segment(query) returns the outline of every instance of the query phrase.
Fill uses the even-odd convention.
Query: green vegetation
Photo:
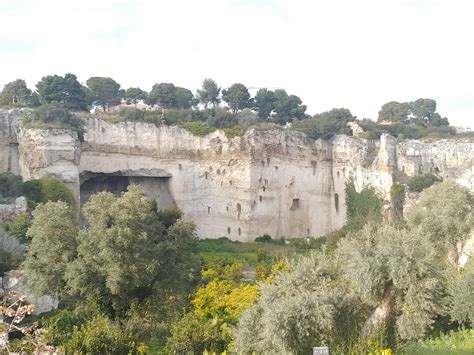
[[[212,127],[207,123],[205,122],[188,122],[182,125],[184,126],[182,127],[189,131],[194,135],[199,136],[203,136],[208,134],[214,131],[216,129]]]
[[[48,201],[65,201],[71,208],[76,208],[76,204],[75,199],[72,193],[60,179],[52,177],[45,177],[35,180],[31,180],[23,183],[21,177],[15,175],[11,173],[2,173],[0,176],[0,203],[12,203],[16,197],[26,196],[29,207],[34,207],[40,203],[44,203]]]
[[[74,74],[68,73],[63,77],[56,75],[50,75],[42,78],[37,85],[37,89],[40,103],[44,105],[54,103],[59,104],[69,110],[85,110],[90,102],[87,102],[85,88],[78,82],[77,78]]]
[[[474,353],[474,330],[470,329],[466,330],[452,331],[435,338],[428,339],[410,343],[400,349],[400,353],[410,355],[465,355]]]
[[[346,183],[345,193],[346,197],[346,206],[347,222],[343,229],[355,231],[359,230],[366,224],[370,222],[379,223],[382,221],[382,200],[373,187],[369,185],[365,185],[360,192],[356,192],[355,181],[351,180]]]
[[[396,350],[426,349],[449,349],[448,344],[452,343],[454,349],[470,349],[473,335],[443,336],[437,340],[422,342],[417,341],[429,335],[431,330],[446,331],[453,327],[444,318],[447,311],[450,322],[461,322],[466,326],[472,326],[472,264],[460,273],[456,267],[457,255],[453,260],[447,257],[453,255],[455,245],[466,241],[473,223],[472,204],[467,191],[453,183],[440,183],[423,192],[420,202],[410,210],[406,224],[392,225],[368,218],[368,224],[339,238],[334,252],[328,253],[328,249],[324,247],[311,256],[294,260],[287,271],[282,273],[269,285],[261,288],[261,296],[255,305],[244,312],[239,320],[236,332],[237,350],[247,352],[308,352],[315,344],[328,345],[335,354],[358,353],[380,353],[389,347]],[[379,206],[373,195],[368,201],[372,201],[372,207]],[[374,213],[365,213],[367,217],[374,216]],[[362,200],[352,201],[353,206]],[[361,223],[354,223],[358,228]]]
[[[85,111],[98,106],[102,108],[102,114],[96,112],[97,116],[110,122],[127,121],[137,121],[151,123],[157,125],[185,125],[191,122],[198,135],[206,131],[195,127],[197,122],[205,123],[214,129],[225,128],[229,137],[242,136],[248,127],[265,124],[272,128],[278,128],[291,124],[291,129],[304,132],[312,139],[329,139],[336,134],[352,134],[346,123],[357,120],[347,108],[337,108],[311,116],[306,113],[306,106],[298,96],[289,94],[283,89],[272,90],[265,88],[260,88],[252,98],[248,89],[243,83],[235,83],[223,90],[213,79],[206,78],[194,95],[190,89],[177,86],[172,83],[155,83],[149,93],[138,87],[131,87],[125,90],[113,78],[103,77],[91,77],[86,82],[86,86],[81,85],[74,74],[68,73],[63,76],[49,75],[42,78],[36,86],[37,91],[33,92],[27,87],[25,81],[19,79],[6,85],[0,95],[0,105],[8,107],[37,107],[43,105],[52,105],[57,110],[46,119],[26,119],[28,126],[43,128],[72,127],[81,132],[79,125],[56,108],[61,107],[66,110]],[[365,130],[364,139],[379,139],[384,132],[401,139],[442,138],[457,136],[456,130],[449,125],[448,119],[438,114],[436,101],[428,98],[421,98],[414,101],[401,103],[394,101],[382,105],[377,121],[367,119],[356,121]],[[136,107],[121,107],[111,112],[110,108],[118,105],[122,102]],[[147,103],[149,109],[142,109],[142,102]],[[459,134],[459,137],[470,137],[472,134]]]
[[[13,203],[14,199],[22,195],[23,191],[23,185],[21,177],[15,175],[11,173],[0,173],[0,204],[4,204]]]
[[[355,118],[348,109],[340,108],[318,114],[310,118],[295,122],[293,126],[294,129],[306,133],[310,138],[317,139],[321,138],[325,139],[329,139],[335,134],[348,134],[349,130],[347,126],[347,122],[354,121]]]
[[[63,201],[40,203],[33,212],[32,224],[25,228],[27,217],[14,221],[19,235],[27,228],[30,242],[22,268],[31,287],[39,293],[57,293],[61,298],[60,309],[34,319],[45,332],[40,338],[30,335],[11,342],[12,348],[33,352],[37,344],[45,344],[71,352],[78,351],[94,353],[215,351],[272,352],[306,352],[316,345],[328,345],[333,353],[424,353],[450,350],[471,351],[472,332],[463,330],[443,335],[459,326],[470,328],[474,325],[473,262],[459,271],[457,265],[459,246],[465,243],[473,224],[472,201],[467,191],[451,182],[438,183],[423,191],[419,203],[411,208],[402,223],[390,224],[382,221],[380,199],[373,188],[366,186],[358,193],[352,180],[346,185],[347,225],[341,230],[321,238],[275,240],[266,234],[251,242],[235,242],[226,238],[197,240],[192,224],[181,220],[182,214],[175,206],[157,213],[155,203],[134,185],[119,197],[106,193],[95,194],[84,206],[85,226],[79,228],[69,205]],[[402,199],[403,186],[395,185],[392,192],[392,199]]]
[[[418,175],[410,179],[411,180],[408,182],[408,186],[411,192],[420,192],[438,182],[442,181],[443,180],[435,175],[428,173],[429,174]]]

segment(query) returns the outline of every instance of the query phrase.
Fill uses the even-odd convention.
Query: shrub
[[[45,339],[47,343],[56,346],[63,345],[70,341],[73,333],[74,329],[83,325],[86,321],[85,317],[79,315],[75,312],[64,309],[57,311],[52,315],[43,321],[43,326],[45,329]]]
[[[241,137],[245,134],[245,130],[241,127],[237,125],[229,128],[225,128],[223,129],[226,135],[230,138],[237,137],[235,136]]]
[[[217,322],[213,322],[200,318],[192,312],[182,317],[179,321],[172,325],[171,330],[171,335],[167,344],[171,353],[183,354],[188,353],[202,354],[207,351],[220,353],[224,351],[233,338],[229,328]]]
[[[74,326],[70,340],[65,344],[66,352],[71,353],[100,354],[127,354],[136,351],[136,346],[131,335],[122,331],[118,325],[113,323],[103,316],[97,316],[80,327]]]
[[[411,192],[420,192],[438,182],[442,182],[442,179],[430,173],[427,174],[419,175],[412,178],[410,180],[408,183],[408,186]]]
[[[17,216],[13,217],[10,222],[6,224],[6,230],[10,236],[17,238],[22,244],[29,244],[31,238],[27,236],[27,231],[31,224],[31,217],[28,213],[24,213]]]
[[[210,126],[207,122],[186,122],[188,123],[184,123],[182,127],[189,131],[190,132],[194,135],[199,136],[204,136],[216,130],[215,129],[215,128]]]
[[[173,225],[176,221],[182,217],[182,211],[175,205],[172,206],[162,210],[158,211],[157,215],[164,228],[167,229]]]
[[[255,242],[268,243],[272,242],[273,241],[272,237],[268,234],[263,234],[265,235],[261,236],[255,238]]]
[[[37,180],[32,180],[25,183],[24,189],[25,195],[32,206],[33,207],[40,203],[44,203],[48,201],[62,201],[68,204],[72,209],[76,208],[75,198],[64,182],[57,178],[53,177],[43,177]]]
[[[15,175],[11,173],[0,173],[0,203],[10,203],[17,197],[21,196],[23,193],[23,185],[21,177]]]
[[[352,180],[346,183],[345,193],[346,195],[347,217],[347,222],[345,227],[350,230],[360,230],[364,225],[370,221],[379,222],[382,220],[382,201],[374,188],[370,185],[364,186],[361,192],[356,192],[354,181]]]
[[[400,349],[400,354],[424,354],[437,355],[471,354],[474,353],[474,330],[465,330],[453,331],[436,338],[423,340],[409,343],[404,346]]]
[[[38,128],[42,129],[55,128],[60,128],[71,129],[77,132],[80,142],[84,141],[84,125],[80,118],[70,112],[65,107],[58,103],[52,102],[52,103],[43,105],[34,110],[35,111],[25,113],[22,119],[22,124],[28,128]]]

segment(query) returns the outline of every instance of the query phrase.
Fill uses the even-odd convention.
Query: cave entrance
[[[169,176],[159,177],[122,175],[118,174],[106,174],[99,173],[95,174],[85,174],[82,176],[80,190],[80,196],[81,206],[89,200],[90,196],[96,193],[104,191],[110,192],[118,197],[122,192],[126,191],[128,186],[132,184],[138,185],[146,194],[157,202],[158,209],[164,209],[176,204],[169,190]]]

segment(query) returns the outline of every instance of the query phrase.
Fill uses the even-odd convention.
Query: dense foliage
[[[408,182],[408,186],[411,192],[420,192],[429,187],[433,185],[434,183],[442,181],[442,179],[433,174],[428,173],[428,174],[417,175],[410,179],[411,180]]]
[[[474,224],[472,218],[472,203],[466,190],[450,182],[436,184],[422,193],[420,202],[410,210],[406,224],[392,225],[368,218],[363,229],[356,229],[339,239],[334,253],[320,252],[293,262],[289,272],[283,273],[267,286],[261,286],[261,296],[256,305],[245,311],[239,321],[236,333],[238,350],[264,352],[308,352],[313,346],[328,345],[334,353],[370,353],[387,347],[405,349],[420,348],[430,343],[409,343],[414,340],[422,339],[436,329],[449,329],[457,324],[472,326],[473,292],[472,264],[459,271],[458,260],[454,246],[467,240],[470,230]],[[373,206],[380,204],[369,198]],[[344,307],[339,317],[338,307]]]
[[[98,115],[97,107],[101,108],[103,118],[115,122],[119,120],[128,121],[139,121],[162,125],[206,124],[214,129],[223,128],[232,129],[230,136],[242,136],[248,127],[261,128],[275,128],[283,126],[304,132],[312,139],[329,139],[336,134],[352,134],[346,123],[357,120],[347,108],[337,108],[311,116],[306,113],[306,107],[300,97],[288,93],[283,89],[259,88],[253,97],[247,87],[241,83],[235,83],[226,88],[221,88],[215,80],[207,78],[203,81],[201,87],[195,91],[171,83],[163,82],[154,84],[149,92],[137,87],[122,88],[114,79],[107,77],[92,77],[87,80],[85,86],[81,85],[74,74],[68,73],[63,76],[57,75],[49,75],[42,78],[36,85],[36,91],[32,92],[27,86],[24,80],[19,79],[6,85],[0,95],[0,105],[10,107],[37,107],[43,105],[53,105],[55,111],[48,109],[52,114],[47,114],[46,125],[41,125],[39,120],[34,125],[45,128],[60,124],[80,129],[76,122],[62,112],[57,110],[57,105],[66,110],[85,111],[93,108]],[[436,101],[429,98],[421,98],[411,102],[401,102],[392,101],[382,105],[377,121],[366,119],[356,121],[364,130],[363,137],[369,139],[379,139],[382,133],[387,133],[400,139],[418,139],[423,137],[436,138],[456,136],[456,130],[449,125],[448,119],[438,114]],[[238,135],[235,127],[241,127]],[[199,135],[203,130],[197,129]]]

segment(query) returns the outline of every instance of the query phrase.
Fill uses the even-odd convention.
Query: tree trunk
[[[387,323],[390,318],[393,314],[395,306],[395,301],[394,297],[392,293],[392,288],[393,287],[389,286],[385,289],[382,301],[371,313],[369,317],[365,323],[362,332],[363,339],[367,339],[383,325]]]

